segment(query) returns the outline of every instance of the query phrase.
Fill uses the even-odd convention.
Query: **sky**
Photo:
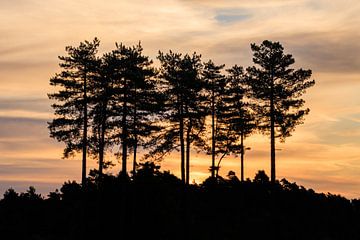
[[[55,90],[49,85],[49,79],[59,70],[57,56],[65,54],[65,46],[76,46],[82,41],[97,37],[101,40],[100,53],[115,49],[115,42],[133,45],[141,41],[145,53],[157,62],[156,57],[159,50],[166,52],[171,49],[183,53],[200,52],[204,61],[211,59],[217,64],[225,64],[229,68],[236,64],[246,67],[253,65],[250,43],[260,43],[264,40],[279,41],[284,47],[286,53],[291,53],[295,59],[295,67],[312,70],[316,85],[305,93],[306,106],[311,110],[304,123],[283,143],[277,143],[277,176],[320,192],[340,194],[349,198],[360,198],[360,24],[360,2],[356,0],[212,0],[109,0],[105,1],[85,0],[0,0],[0,194],[10,187],[22,192],[31,185],[45,195],[68,180],[80,180],[81,172],[80,156],[73,159],[62,159],[63,144],[49,138],[47,123],[53,116],[47,94]],[[245,154],[245,176],[252,179],[258,170],[263,169],[269,174],[270,166],[269,137],[254,135],[246,140],[246,145],[252,148]],[[209,175],[208,169],[212,157],[193,151],[190,178],[199,183]],[[230,169],[239,174],[239,158],[229,157],[224,159],[220,174],[225,176]],[[175,153],[166,158],[161,164],[163,169],[169,169],[175,174],[179,174],[179,156]],[[120,168],[118,163],[111,171],[115,173]],[[89,168],[96,167],[95,161],[90,161]],[[108,157],[116,163],[117,159],[113,156]]]

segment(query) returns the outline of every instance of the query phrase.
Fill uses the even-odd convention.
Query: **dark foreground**
[[[50,193],[48,198],[44,200],[31,188],[25,193],[19,195],[11,190],[7,191],[0,203],[0,239],[78,239],[164,239],[168,240],[183,239],[205,239],[325,239],[360,239],[360,200],[350,201],[340,196],[328,194],[319,194],[283,180],[274,185],[270,184],[267,177],[263,172],[259,172],[253,181],[241,182],[232,174],[226,178],[208,179],[201,185],[193,185],[186,187],[174,176],[167,172],[160,172],[153,164],[145,164],[133,178],[105,176],[100,181],[94,172],[85,191],[75,182],[66,182],[59,192]]]

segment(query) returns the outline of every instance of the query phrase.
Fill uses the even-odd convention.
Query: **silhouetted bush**
[[[3,196],[4,196],[2,201],[5,202],[14,202],[18,200],[19,196],[19,194],[12,188],[10,188],[7,190],[6,191]]]
[[[255,183],[264,184],[269,184],[269,178],[266,174],[265,171],[261,170],[260,169],[256,175],[255,174],[254,181]]]
[[[57,188],[54,192],[50,192],[48,195],[48,200],[53,201],[60,201],[61,199],[61,195],[58,189]]]
[[[82,190],[81,185],[77,183],[74,181],[69,181],[64,183],[60,190],[62,194],[62,199],[66,201],[70,201],[79,200],[82,194]]]
[[[24,193],[22,193],[20,194],[20,198],[21,200],[32,201],[39,201],[43,199],[41,196],[41,194],[37,194],[36,191],[36,189],[32,186],[30,186],[28,190]]]

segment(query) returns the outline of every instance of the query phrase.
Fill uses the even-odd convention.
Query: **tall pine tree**
[[[88,122],[89,100],[88,98],[89,88],[92,84],[97,72],[99,61],[96,56],[99,44],[99,40],[95,38],[92,42],[87,41],[81,42],[78,47],[70,46],[66,47],[67,56],[59,56],[62,71],[50,79],[50,85],[57,87],[58,91],[47,96],[52,100],[56,100],[52,106],[55,112],[55,117],[49,124],[50,136],[66,144],[64,151],[64,157],[67,158],[77,152],[82,152],[82,185],[86,186],[86,172],[87,154],[89,150],[88,137]]]
[[[282,45],[278,42],[273,42],[266,40],[259,45],[251,44],[251,48],[253,52],[253,61],[257,66],[249,67],[247,70],[249,78],[249,83],[251,87],[253,98],[257,100],[260,106],[259,113],[262,118],[259,127],[266,134],[270,133],[271,144],[270,148],[271,156],[271,182],[274,183],[276,179],[275,168],[275,138],[279,138],[283,141],[291,135],[297,125],[303,123],[304,116],[309,113],[309,108],[302,108],[305,102],[301,97],[306,90],[315,84],[315,81],[310,79],[312,72],[308,70],[301,69],[295,70],[290,66],[296,62],[291,54],[285,54]]]
[[[162,130],[156,137],[158,144],[149,155],[156,158],[161,158],[175,149],[180,150],[181,174],[181,178],[184,183],[188,184],[190,175],[190,157],[191,145],[202,146],[204,143],[200,135],[205,129],[205,122],[206,110],[203,105],[204,97],[203,93],[204,84],[200,76],[202,67],[201,60],[201,56],[195,53],[191,55],[184,55],[171,52],[165,54],[160,52],[158,58],[161,64],[160,71],[160,75],[161,83],[160,88],[166,99],[164,106],[162,117]]]
[[[226,78],[221,72],[226,65],[215,65],[213,61],[210,60],[204,64],[204,69],[202,73],[203,78],[206,83],[206,88],[208,103],[210,107],[211,119],[211,154],[212,158],[210,170],[211,172],[211,177],[215,177],[215,173],[218,173],[219,162],[216,167],[216,156],[220,153],[222,154],[219,163],[223,157],[229,153],[227,148],[228,142],[226,138],[228,133],[226,130],[226,122],[219,121],[222,117],[224,107],[223,99],[225,96]]]
[[[227,110],[225,114],[225,118],[227,122],[232,130],[232,132],[236,137],[236,141],[232,142],[231,151],[236,154],[240,154],[240,169],[241,181],[244,181],[244,157],[246,149],[244,142],[247,137],[253,133],[256,129],[255,110],[257,106],[255,103],[251,103],[249,98],[250,94],[249,87],[247,82],[247,78],[242,67],[236,65],[231,68],[227,69],[228,75],[227,77],[228,81],[226,97],[225,96],[224,101],[227,106]]]
[[[250,108],[251,104],[247,100],[248,89],[244,72],[242,67],[236,66],[226,71],[230,74],[225,77],[221,72],[225,65],[216,66],[211,60],[205,64],[203,76],[207,83],[207,94],[211,111],[211,145],[212,165],[210,169],[213,177],[217,177],[222,160],[228,155],[232,154],[236,155],[240,154],[241,158],[241,175],[243,180],[244,176],[243,171],[244,154],[245,150],[244,143],[244,139],[253,132],[255,125],[254,117]],[[215,162],[218,155],[217,164]]]
[[[158,107],[158,95],[156,91],[155,70],[152,66],[152,61],[146,56],[142,54],[143,49],[140,44],[132,47],[127,47],[122,44],[116,44],[116,48],[112,53],[112,88],[109,106],[111,114],[110,119],[110,125],[113,126],[113,132],[111,138],[116,142],[121,144],[122,174],[127,174],[127,160],[129,151],[131,148],[134,154],[133,170],[135,170],[136,162],[136,154],[138,145],[145,145],[148,137],[159,128],[153,124],[153,119]]]
[[[92,120],[92,134],[91,138],[92,150],[94,154],[98,159],[99,165],[98,171],[101,177],[103,173],[103,169],[107,168],[111,164],[109,161],[105,161],[105,154],[108,148],[112,146],[117,142],[112,137],[112,131],[114,131],[114,125],[111,120],[114,115],[111,109],[111,103],[113,103],[113,89],[117,64],[116,57],[112,52],[104,54],[101,59],[101,63],[98,69],[98,75],[94,79],[94,83],[91,92],[91,101],[92,107],[89,114]]]
[[[129,70],[132,81],[130,93],[132,97],[132,106],[131,110],[132,114],[132,123],[129,129],[130,147],[133,153],[133,165],[132,170],[134,175],[138,166],[137,159],[137,155],[138,147],[146,148],[151,140],[150,136],[159,131],[160,127],[154,123],[158,120],[158,113],[162,108],[161,104],[163,99],[162,93],[157,90],[158,83],[156,77],[157,73],[154,67],[152,67],[153,62],[149,58],[149,57],[142,54],[143,49],[139,43],[137,46],[133,47],[130,53],[132,62],[131,67]]]

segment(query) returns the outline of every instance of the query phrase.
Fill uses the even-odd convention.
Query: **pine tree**
[[[190,149],[192,144],[201,147],[204,143],[200,135],[205,130],[205,121],[206,111],[203,105],[204,97],[202,93],[204,86],[200,76],[202,66],[201,61],[201,56],[195,53],[191,55],[184,55],[170,51],[166,54],[159,52],[158,58],[161,64],[160,73],[161,84],[160,87],[166,99],[164,103],[164,107],[162,120],[163,124],[163,129],[156,138],[158,144],[149,155],[155,158],[161,158],[173,150],[180,150],[181,172],[181,178],[184,183],[189,184],[190,168]]]
[[[259,115],[263,118],[258,128],[266,134],[270,132],[271,146],[271,182],[274,183],[276,179],[275,170],[275,138],[279,138],[283,141],[291,135],[297,125],[303,123],[304,116],[309,113],[309,108],[302,108],[305,102],[304,100],[300,98],[307,89],[315,84],[315,81],[310,79],[312,73],[311,70],[305,70],[301,69],[295,70],[290,67],[295,61],[291,54],[285,54],[282,45],[278,42],[273,42],[266,40],[260,45],[251,44],[251,48],[253,52],[253,60],[259,67],[254,66],[247,69],[249,77],[249,83],[251,87],[253,98],[257,100],[260,106],[259,111]]]
[[[136,154],[138,145],[145,145],[146,138],[159,128],[152,123],[152,121],[158,106],[156,90],[155,91],[156,84],[154,77],[156,73],[152,66],[152,61],[146,56],[142,54],[142,48],[140,44],[132,47],[127,47],[122,44],[116,44],[116,49],[111,53],[112,63],[112,88],[109,106],[111,114],[110,119],[110,124],[113,128],[113,132],[111,138],[115,142],[120,143],[122,148],[121,154],[122,162],[122,174],[127,174],[127,161],[129,149],[133,150],[134,158],[133,171],[136,165]]]
[[[228,83],[226,96],[224,99],[224,101],[227,106],[227,111],[225,114],[225,118],[227,122],[232,130],[232,134],[235,134],[236,141],[233,141],[231,147],[231,151],[236,154],[240,154],[241,164],[240,170],[241,176],[241,181],[244,181],[244,156],[247,149],[244,144],[245,139],[255,131],[256,127],[255,113],[254,109],[256,109],[257,105],[250,102],[249,97],[250,92],[246,76],[242,67],[236,65],[231,68],[227,69],[228,75]]]
[[[49,124],[50,136],[66,144],[64,151],[64,157],[67,158],[78,152],[82,151],[82,185],[86,186],[86,158],[89,150],[88,137],[88,125],[89,121],[88,116],[89,107],[88,90],[91,85],[96,74],[99,62],[96,56],[99,44],[99,40],[95,38],[92,42],[87,41],[81,42],[78,47],[74,47],[70,46],[66,47],[67,56],[59,56],[61,62],[59,65],[63,70],[50,79],[50,85],[54,86],[58,88],[58,92],[54,93],[48,95],[50,99],[56,101],[52,106],[55,112],[55,118]]]
[[[99,175],[102,176],[104,167],[105,169],[112,163],[104,160],[105,154],[108,148],[112,146],[116,143],[111,137],[114,126],[111,122],[113,115],[110,105],[113,100],[114,73],[116,72],[116,58],[112,52],[103,54],[101,59],[101,63],[98,69],[97,68],[98,74],[94,79],[94,83],[91,92],[91,100],[92,108],[89,115],[92,117],[92,134],[91,139],[93,155],[97,156],[99,164]]]
[[[131,58],[133,62],[130,69],[132,82],[131,89],[130,91],[132,96],[132,123],[129,129],[130,147],[133,153],[133,166],[132,170],[134,175],[138,166],[137,159],[137,151],[139,146],[145,148],[149,145],[150,137],[155,132],[159,132],[160,127],[154,123],[158,118],[158,113],[161,109],[162,95],[157,89],[156,71],[152,66],[153,62],[146,56],[142,55],[143,49],[140,44],[132,48],[131,54]]]
[[[244,73],[243,68],[235,65],[233,68],[226,70],[230,74],[225,77],[221,72],[225,65],[216,66],[211,60],[204,66],[203,76],[207,83],[207,95],[209,99],[211,111],[212,145],[211,149],[212,161],[212,165],[210,169],[213,177],[217,177],[221,162],[227,156],[232,154],[236,155],[240,154],[241,158],[241,175],[243,180],[243,165],[245,148],[244,145],[244,139],[253,132],[255,126],[254,117],[250,110],[251,104],[245,100],[249,91]],[[215,165],[217,155],[219,157]]]
[[[225,76],[220,72],[226,65],[215,65],[213,61],[209,60],[208,62],[204,64],[204,70],[202,74],[203,78],[206,83],[206,89],[208,100],[210,106],[211,120],[211,152],[212,160],[210,169],[211,173],[211,177],[215,178],[215,172],[217,172],[220,163],[222,158],[229,153],[226,147],[226,134],[228,134],[224,128],[225,122],[218,121],[218,119],[221,119],[224,107],[223,102],[223,98],[225,94],[226,80]],[[215,164],[216,157],[219,153],[223,153],[217,167]],[[219,141],[217,145],[217,140]]]

